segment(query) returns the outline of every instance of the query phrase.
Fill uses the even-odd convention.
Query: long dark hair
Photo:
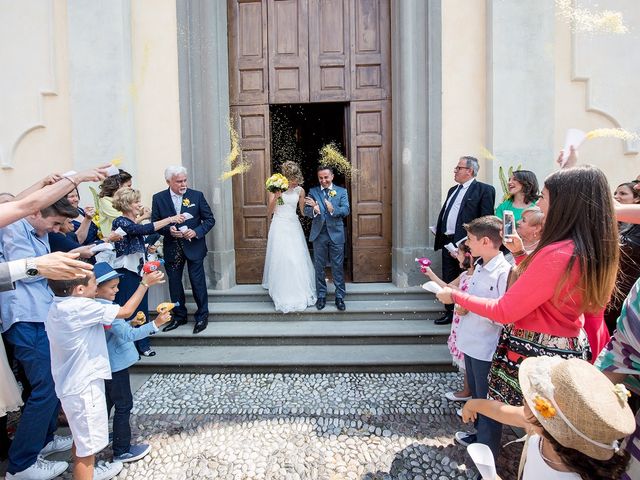
[[[115,193],[123,184],[132,179],[131,174],[119,168],[119,174],[108,177],[104,179],[100,186],[100,190],[99,197],[112,197]]]
[[[548,441],[561,460],[563,464],[574,472],[580,475],[583,480],[612,480],[621,478],[627,467],[630,457],[629,453],[624,450],[614,454],[609,460],[597,460],[577,450],[562,445],[546,431],[543,431],[542,436],[546,442]],[[538,426],[542,426],[539,422],[535,422]]]
[[[565,273],[556,288],[555,302],[569,277],[575,262],[579,261],[580,277],[577,287],[582,295],[583,311],[594,312],[606,306],[614,289],[619,257],[618,231],[609,184],[604,174],[597,168],[586,165],[558,171],[547,177],[544,184],[548,192],[549,207],[545,217],[545,222],[540,242],[534,252],[523,261],[518,268],[519,275],[528,267],[542,248],[564,240],[571,240],[574,244],[574,250]]]
[[[530,204],[536,201],[539,197],[539,186],[537,178],[534,172],[527,170],[517,170],[512,172],[513,178],[521,184],[523,188],[524,200],[526,204]],[[509,198],[513,199],[513,195]]]

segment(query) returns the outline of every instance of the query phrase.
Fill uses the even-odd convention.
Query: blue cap
[[[117,272],[106,262],[99,262],[94,265],[94,274],[96,278],[96,283],[99,284],[115,278],[123,277],[124,275]]]

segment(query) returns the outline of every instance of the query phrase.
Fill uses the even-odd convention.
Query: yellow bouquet
[[[283,175],[279,173],[275,173],[266,180],[266,190],[272,193],[288,191],[289,185],[287,178]],[[277,199],[277,205],[285,205],[281,197]]]

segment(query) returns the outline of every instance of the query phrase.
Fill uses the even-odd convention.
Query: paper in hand
[[[181,214],[185,219],[186,220],[192,219],[193,217],[194,216],[187,212],[185,212]]]
[[[109,176],[114,176],[119,174],[119,168],[113,165],[110,165],[106,170],[106,175]]]
[[[483,480],[495,480],[497,477],[494,458],[490,449],[487,445],[479,443],[474,443],[467,446],[467,451],[474,462]]]
[[[60,175],[63,177],[69,177],[75,175],[77,172],[74,170],[70,170]]]
[[[445,247],[449,252],[453,254],[456,252],[457,248],[453,243],[449,243],[445,245]]]
[[[187,226],[180,226],[179,229],[179,231],[183,232],[183,233],[189,230],[189,227]]]
[[[435,294],[439,293],[443,289],[436,282],[432,281],[429,281],[421,285],[423,289]]]
[[[113,250],[114,246],[110,243],[102,243],[94,245],[91,249],[90,249],[93,254],[108,250]]]
[[[562,162],[561,166],[565,165],[570,153],[570,147],[573,146],[577,150],[586,138],[586,133],[581,130],[573,128],[568,129],[565,139],[565,142],[562,153]]]
[[[127,235],[127,233],[120,227],[118,227],[114,232],[119,235],[123,237]]]

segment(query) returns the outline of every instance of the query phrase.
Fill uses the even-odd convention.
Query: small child
[[[136,461],[147,455],[152,448],[147,444],[131,444],[130,414],[133,406],[133,399],[128,368],[139,360],[140,356],[134,342],[159,332],[159,327],[171,320],[170,312],[159,315],[153,322],[146,323],[138,328],[133,328],[130,323],[122,319],[116,319],[106,331],[106,338],[111,370],[111,380],[105,380],[105,389],[108,414],[115,406],[113,420],[113,460],[124,463]],[[94,272],[98,283],[96,300],[103,304],[113,304],[116,296],[121,275],[117,272],[105,261],[94,265]]]
[[[468,294],[486,298],[500,298],[506,291],[508,278],[511,266],[500,250],[502,243],[502,221],[495,216],[487,215],[476,219],[464,226],[467,232],[467,245],[473,257],[480,257],[469,283]],[[488,388],[488,377],[492,359],[502,330],[502,325],[472,312],[465,312],[461,319],[457,337],[457,346],[464,354],[466,371],[472,398],[487,398]],[[501,424],[481,415],[476,422],[477,433],[456,432],[455,440],[462,445],[466,446],[477,441],[490,447],[496,457],[499,451],[502,428]]]
[[[143,278],[141,285],[125,306],[107,305],[97,302],[95,298],[97,291],[96,278],[92,272],[84,277],[70,280],[49,280],[49,285],[55,296],[46,320],[46,331],[50,344],[52,376],[54,380],[56,393],[66,414],[74,441],[73,450],[74,458],[73,477],[77,480],[104,480],[112,478],[124,467],[121,462],[101,464],[94,468],[95,455],[108,444],[108,417],[106,407],[104,381],[111,378],[104,326],[110,326],[116,318],[125,318],[130,316],[141,300],[149,286],[162,280],[162,275]]]
[[[463,374],[463,390],[456,392],[446,392],[445,397],[451,401],[459,401],[463,402],[471,398],[471,392],[466,373],[464,361],[464,355],[459,349],[457,345],[457,336],[461,318],[467,311],[456,307],[454,311],[450,334],[447,342],[454,364]],[[474,272],[475,264],[469,248],[463,240],[458,247],[456,255],[460,268],[464,270],[455,280],[448,284],[439,278],[430,267],[426,267],[422,270],[425,275],[442,287],[448,286],[463,291],[467,291],[469,287],[469,281]]]
[[[523,406],[511,406],[495,400],[477,399],[468,401],[463,408],[463,420],[467,422],[474,421],[479,414],[492,418],[502,423],[522,428],[527,431],[527,438],[520,463],[519,478],[526,480],[597,480],[622,478],[629,461],[629,453],[618,449],[618,441],[635,431],[635,418],[627,402],[629,393],[622,384],[614,385],[595,367],[582,359],[541,356],[526,358],[520,365],[518,376],[525,402]]]

